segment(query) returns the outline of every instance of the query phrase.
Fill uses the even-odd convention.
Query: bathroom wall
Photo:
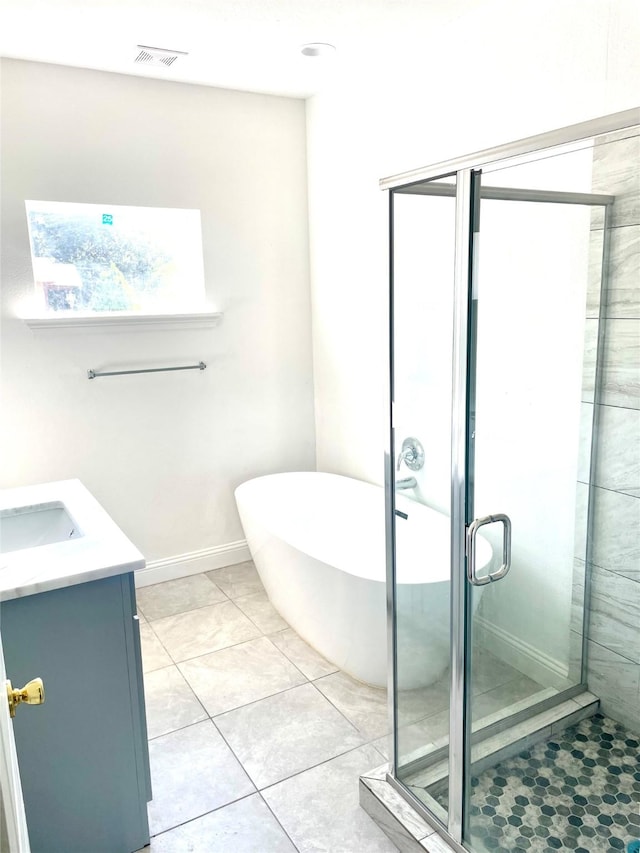
[[[615,194],[610,235],[609,294],[605,318],[605,349],[595,471],[590,472],[593,490],[593,530],[590,611],[588,615],[588,682],[591,689],[600,696],[603,712],[640,733],[640,206],[640,137],[636,128],[634,137],[627,132],[611,135],[593,151],[593,191]],[[601,252],[603,239],[602,218],[593,218],[591,241],[594,258]],[[599,303],[594,299],[589,306],[587,322],[588,332],[595,339]],[[584,395],[584,416],[588,422],[593,416],[593,393]],[[581,488],[587,490],[589,469],[580,472]]]
[[[635,0],[576,0],[511,3],[487,2],[436,34],[417,22],[415,30],[396,42],[390,37],[386,55],[375,63],[344,69],[345,59],[335,83],[307,102],[311,266],[318,467],[381,483],[383,476],[382,449],[386,442],[387,312],[387,197],[378,187],[379,178],[638,105],[640,58],[636,49],[640,31],[640,17]]]
[[[308,104],[308,138],[312,303],[313,313],[317,452],[318,468],[343,473],[374,482],[382,482],[387,412],[387,198],[378,188],[378,178],[635,106],[640,88],[640,59],[634,46],[640,36],[640,20],[636,3],[619,0],[556,3],[546,0],[534,3],[487,2],[436,35],[419,26],[397,45],[390,36],[387,54],[376,69],[354,70],[351,85],[340,79],[340,86],[315,96]],[[521,638],[535,651],[542,633],[539,610],[513,611],[502,611],[505,619],[513,615]],[[417,475],[424,493],[431,470],[439,470],[442,447],[426,447],[425,469]],[[551,587],[556,585],[553,562],[544,567]],[[404,423],[405,431],[420,438],[419,426]]]
[[[233,487],[249,477],[273,471],[315,468],[312,356],[311,352],[304,103],[300,101],[7,59],[2,64],[2,378],[1,486],[79,477],[151,562],[171,566],[178,557],[181,572],[248,558],[233,496]],[[17,316],[20,302],[33,288],[24,199],[198,208],[201,212],[207,300],[225,316],[217,326],[116,331],[70,329],[32,332]],[[87,369],[114,369],[196,363],[203,359],[207,370],[87,380]]]

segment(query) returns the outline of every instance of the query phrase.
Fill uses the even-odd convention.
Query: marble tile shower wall
[[[588,681],[590,689],[600,697],[602,712],[636,732],[640,731],[640,177],[640,136],[636,128],[633,137],[624,132],[611,137],[594,149],[593,170],[593,191],[614,195],[609,264],[609,296],[605,322],[605,346],[597,463],[593,476],[594,492],[594,521],[591,559],[592,582],[588,640]],[[593,216],[591,238],[592,255],[598,267],[603,240],[602,219],[599,213]],[[588,304],[586,337],[594,341],[597,333],[598,299],[591,299]],[[591,420],[593,413],[593,383],[586,382],[583,400],[584,415]],[[588,479],[585,475],[582,487],[585,492]]]

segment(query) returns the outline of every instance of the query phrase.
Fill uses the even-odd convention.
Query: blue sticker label
[[[102,215],[102,224],[107,224],[112,225],[113,223],[113,215],[111,214],[106,214],[106,213]]]

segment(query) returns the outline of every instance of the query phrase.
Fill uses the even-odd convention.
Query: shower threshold
[[[482,730],[476,732],[477,742],[472,745],[472,761],[474,778],[486,770],[510,759],[522,752],[559,734],[564,730],[597,713],[600,700],[593,694],[585,692],[482,739]],[[451,849],[438,834],[398,792],[396,780],[390,780],[386,763],[360,778],[360,804],[402,850],[443,853]],[[415,771],[403,767],[403,783],[407,790],[434,815],[446,825],[445,803],[448,790],[448,758],[444,758],[421,767],[418,760],[414,761]]]

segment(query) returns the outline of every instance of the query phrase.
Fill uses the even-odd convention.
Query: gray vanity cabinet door
[[[140,623],[137,611],[134,576],[132,572],[122,577],[125,617],[125,637],[128,647],[129,679],[132,701],[132,709],[135,715],[133,720],[136,742],[139,746],[136,753],[136,759],[138,767],[140,795],[146,803],[152,799],[152,792],[148,745],[148,735],[147,728],[140,628]]]
[[[42,706],[18,707],[14,725],[32,853],[132,853],[150,842],[146,806],[148,795],[148,759],[141,674],[136,657],[134,595],[131,575],[121,575],[1,603],[0,618],[8,677],[15,688],[38,676],[44,680],[45,702]]]

